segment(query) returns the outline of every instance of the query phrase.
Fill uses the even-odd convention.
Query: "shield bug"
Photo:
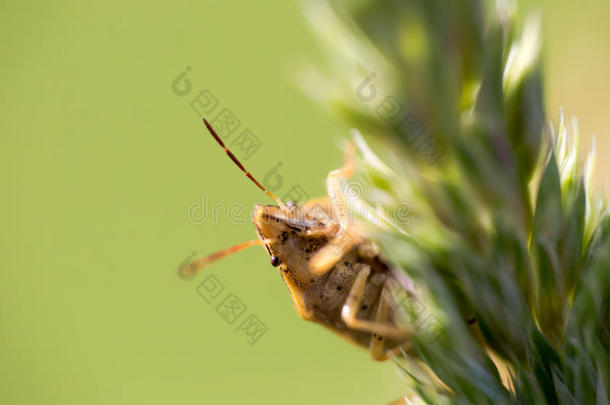
[[[322,325],[358,345],[369,348],[373,359],[384,360],[389,352],[399,348],[405,348],[409,342],[411,330],[400,323],[401,313],[392,292],[395,287],[401,285],[393,275],[388,261],[381,257],[375,244],[358,233],[350,224],[341,182],[354,174],[353,144],[347,144],[344,166],[329,173],[326,182],[328,196],[308,201],[301,205],[294,202],[284,202],[270,192],[248,172],[244,166],[227,147],[206,119],[202,121],[212,136],[229,157],[252,182],[275,201],[277,205],[258,204],[254,207],[252,219],[258,238],[228,248],[194,261],[181,269],[185,276],[189,276],[215,261],[251,246],[262,245],[269,255],[272,266],[278,268],[292,296],[297,312],[302,318]]]

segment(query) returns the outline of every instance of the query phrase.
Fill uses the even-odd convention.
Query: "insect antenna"
[[[204,117],[203,122],[210,133],[221,147],[225,150],[226,153],[230,158],[245,174],[252,182],[270,197],[275,200],[278,204],[280,208],[284,209],[286,207],[284,203],[276,196],[270,192],[259,182],[255,179],[249,171],[247,171],[243,165],[224,143],[210,124]]]
[[[266,243],[270,240],[250,240],[221,250],[199,259],[192,262],[181,269],[182,276],[190,276],[218,260],[252,246],[264,245]]]

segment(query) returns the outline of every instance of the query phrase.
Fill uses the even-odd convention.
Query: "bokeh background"
[[[336,144],[347,131],[294,87],[290,73],[300,62],[320,62],[323,53],[309,31],[296,1],[181,1],[163,4],[137,1],[75,2],[4,1],[0,2],[0,176],[2,187],[0,203],[0,404],[341,404],[387,403],[403,394],[403,382],[391,363],[371,363],[367,354],[318,326],[299,320],[282,279],[259,247],[224,260],[208,270],[226,287],[217,300],[208,304],[196,290],[206,275],[190,280],[180,280],[175,271],[183,261],[255,237],[247,212],[252,203],[269,200],[232,165],[204,131],[191,102],[205,89],[219,102],[214,115],[226,107],[242,122],[238,131],[248,128],[261,142],[260,148],[246,160],[251,172],[274,183],[281,196],[297,186],[311,196],[322,194],[324,175],[341,160]],[[559,105],[579,119],[585,149],[593,134],[598,138],[599,174],[608,188],[610,138],[609,81],[610,49],[609,3],[604,0],[566,1],[523,1],[521,11],[541,10],[544,18],[546,88],[548,117],[557,121]],[[229,325],[215,309],[222,299],[231,292],[247,307],[240,319]],[[268,330],[252,346],[244,332],[236,330],[248,314],[255,314]],[[181,96],[171,89],[173,80],[187,68],[191,89]]]

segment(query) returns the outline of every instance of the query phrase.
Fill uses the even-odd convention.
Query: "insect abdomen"
[[[355,249],[349,253],[313,286],[305,294],[306,301],[310,303],[313,316],[312,321],[323,325],[346,338],[361,346],[368,347],[371,337],[371,333],[365,331],[355,330],[346,325],[341,316],[342,308],[346,301],[358,272],[358,263],[365,264],[357,254]],[[376,268],[374,266],[367,280],[364,294],[357,312],[357,318],[365,320],[374,320],[381,295],[381,291],[387,278],[386,269]]]

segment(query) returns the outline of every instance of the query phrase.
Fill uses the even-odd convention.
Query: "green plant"
[[[424,305],[438,322],[438,333],[432,341],[426,328],[416,330],[415,349],[395,359],[411,382],[410,387],[418,401],[430,403],[608,404],[610,396],[610,217],[604,200],[593,188],[593,150],[582,167],[579,155],[577,127],[566,125],[562,112],[557,130],[546,125],[542,91],[539,20],[531,17],[521,28],[509,3],[468,0],[366,0],[307,3],[306,10],[318,36],[326,43],[330,62],[322,72],[310,68],[303,76],[303,87],[314,97],[361,132],[377,155],[367,152],[365,143],[357,175],[367,184],[364,200],[382,203],[389,218],[384,218],[356,198],[351,199],[353,212],[371,219],[368,231],[386,253],[420,288]],[[406,202],[412,209],[409,217],[421,219],[406,224],[395,209]],[[476,327],[466,325],[474,317]]]

